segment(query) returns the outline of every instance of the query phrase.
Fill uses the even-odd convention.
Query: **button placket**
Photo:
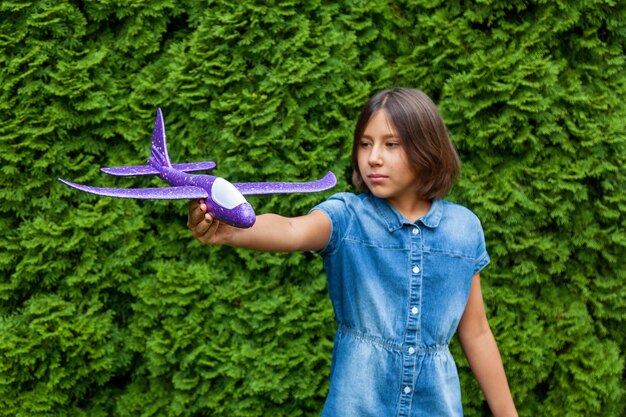
[[[407,235],[410,242],[409,267],[410,279],[409,308],[407,320],[406,335],[404,339],[404,359],[402,383],[401,387],[402,393],[401,407],[398,416],[404,417],[408,415],[418,371],[420,367],[417,363],[422,360],[418,354],[417,348],[420,338],[420,320],[419,316],[420,310],[418,307],[421,303],[422,269],[421,271],[422,253],[422,234],[420,229],[416,226],[412,226],[410,233]]]

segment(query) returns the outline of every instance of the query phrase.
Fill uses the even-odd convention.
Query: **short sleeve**
[[[487,251],[483,228],[480,222],[481,221],[477,221],[477,242],[476,261],[474,271],[474,275],[482,271],[490,262],[490,257]]]
[[[322,211],[330,218],[331,224],[331,234],[328,242],[322,250],[313,252],[324,256],[334,253],[338,247],[349,226],[350,220],[352,216],[349,208],[350,204],[350,199],[355,195],[348,193],[339,193],[332,196],[325,201],[314,207],[310,211],[318,210]]]

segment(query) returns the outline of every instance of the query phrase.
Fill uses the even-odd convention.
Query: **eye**
[[[389,148],[396,148],[401,146],[402,145],[398,142],[394,141],[389,141],[391,142],[387,142],[386,145]]]
[[[362,141],[359,142],[359,147],[363,148],[367,148],[371,146],[371,143],[367,141],[362,140]]]

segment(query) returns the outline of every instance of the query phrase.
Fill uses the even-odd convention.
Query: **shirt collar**
[[[399,212],[394,208],[385,200],[369,194],[368,196],[377,212],[386,224],[390,232],[400,229],[404,225],[412,224]],[[443,214],[443,204],[441,200],[437,199],[432,202],[429,211],[415,222],[415,224],[420,223],[429,228],[436,228],[439,224]]]

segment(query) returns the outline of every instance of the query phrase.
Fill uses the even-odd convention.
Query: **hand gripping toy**
[[[160,107],[157,111],[153,132],[151,155],[146,165],[101,168],[101,171],[114,176],[134,176],[157,175],[171,187],[156,188],[103,188],[73,183],[59,178],[58,180],[81,191],[103,196],[140,199],[206,199],[207,212],[219,220],[239,228],[249,228],[255,223],[256,217],[253,207],[245,200],[244,195],[257,195],[308,192],[318,192],[332,188],[336,183],[336,178],[332,172],[328,172],[322,179],[310,182],[259,182],[231,183],[223,178],[211,175],[197,175],[188,173],[215,169],[216,163],[212,161],[191,163],[171,164],[166,145],[165,128]]]

